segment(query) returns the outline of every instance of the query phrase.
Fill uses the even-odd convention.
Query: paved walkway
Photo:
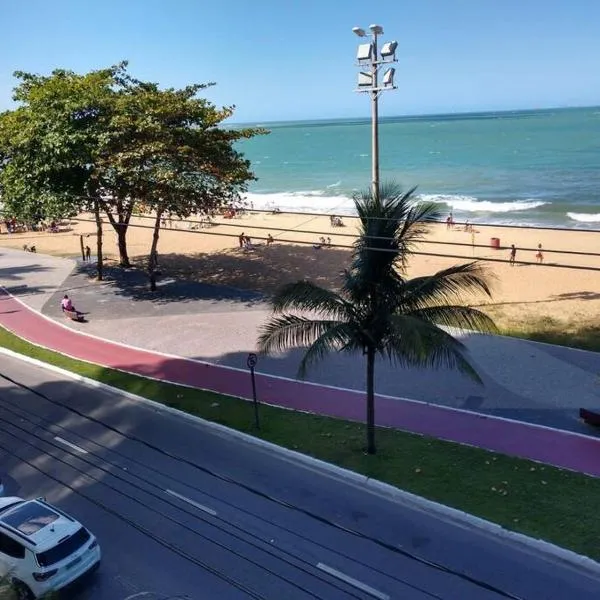
[[[418,402],[384,397],[377,397],[377,420],[378,424],[485,448],[495,451],[531,459],[600,477],[600,439],[570,433]],[[244,371],[181,357],[174,357],[125,346],[77,332],[40,314],[3,290],[0,294],[0,324],[31,342],[63,353],[69,356],[128,372],[245,398],[251,398],[251,388],[248,374]],[[270,404],[342,418],[362,421],[364,414],[364,393],[280,378],[260,373],[257,378],[258,395],[262,401]]]

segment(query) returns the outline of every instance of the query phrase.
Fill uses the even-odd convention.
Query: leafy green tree
[[[110,150],[106,153],[108,168],[118,185],[120,196],[134,199],[154,216],[154,233],[148,259],[148,271],[151,289],[156,288],[157,259],[161,220],[164,216],[186,218],[198,212],[216,209],[238,197],[254,177],[250,168],[250,164],[234,146],[235,142],[264,132],[256,129],[225,129],[221,123],[233,114],[233,107],[217,108],[205,99],[196,96],[211,84],[190,85],[182,89],[160,89],[156,84],[132,81],[117,99],[111,130]]]
[[[349,269],[344,272],[341,290],[337,292],[322,288],[308,281],[299,281],[282,287],[271,300],[273,315],[262,328],[258,341],[259,349],[264,353],[280,352],[297,346],[308,347],[299,367],[299,376],[304,377],[309,366],[333,351],[361,353],[366,357],[366,395],[367,453],[375,454],[375,365],[377,356],[384,357],[401,367],[413,366],[435,368],[443,366],[459,369],[477,381],[481,381],[475,370],[465,357],[463,344],[442,327],[450,327],[483,331],[495,331],[495,325],[487,315],[464,304],[465,296],[471,294],[491,295],[489,277],[483,266],[475,262],[454,266],[426,276],[409,279],[405,277],[407,262],[417,243],[423,240],[431,222],[439,219],[441,215],[433,205],[415,203],[413,197],[414,189],[404,194],[397,185],[387,184],[381,188],[378,198],[366,192],[354,198],[360,226]]]
[[[21,82],[15,89],[14,98],[20,105],[14,110],[0,114],[0,186],[5,210],[10,216],[30,224],[73,216],[84,210],[92,211],[97,217],[103,196],[102,178],[96,166],[103,133],[109,121],[116,73],[123,67],[117,66],[80,75],[64,70],[55,70],[49,77],[19,72],[14,74]],[[96,217],[97,229],[98,278],[102,278],[102,222]]]

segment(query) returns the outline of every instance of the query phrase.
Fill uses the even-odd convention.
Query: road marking
[[[60,437],[56,436],[55,435],[54,440],[74,450],[82,454],[88,454],[87,450],[68,441]]]
[[[166,490],[166,493],[179,499],[197,508],[202,511],[214,516],[218,515],[216,511],[197,502],[191,499],[177,493],[177,492],[170,490]]]
[[[323,563],[318,563],[317,568],[355,587],[360,590],[381,600],[390,600],[390,596],[373,588],[368,585],[349,576]]]

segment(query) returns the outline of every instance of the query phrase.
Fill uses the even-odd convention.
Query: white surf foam
[[[580,213],[568,212],[567,215],[570,219],[580,222],[589,223],[593,223],[600,222],[600,213]]]
[[[302,190],[294,192],[264,193],[258,192],[244,194],[245,199],[252,204],[255,209],[264,210],[272,210],[276,208],[285,212],[305,212],[329,214],[355,215],[354,203],[351,197],[332,193],[338,184],[331,184],[326,190]],[[454,213],[493,213],[500,214],[527,211],[547,204],[547,202],[531,199],[508,202],[499,202],[483,201],[471,196],[446,194],[423,194],[417,197],[423,201],[444,204],[453,209]],[[600,220],[599,214],[592,220]],[[595,215],[582,215],[582,217],[590,217]]]
[[[424,201],[446,204],[454,210],[466,212],[484,212],[501,213],[530,210],[547,204],[547,202],[530,199],[507,202],[495,202],[479,200],[476,197],[459,195],[429,194],[424,194],[419,197]]]
[[[305,191],[278,193],[248,193],[244,195],[245,199],[252,204],[255,209],[264,210],[272,210],[276,208],[285,212],[307,212],[329,214],[339,213],[341,215],[349,215],[354,214],[354,204],[352,198],[341,195],[332,195],[326,196],[322,190],[316,190],[312,191]]]

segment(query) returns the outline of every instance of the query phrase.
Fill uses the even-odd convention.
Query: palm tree
[[[442,216],[433,205],[414,202],[413,196],[415,188],[403,194],[398,184],[382,185],[377,198],[369,191],[355,196],[354,201],[360,224],[359,235],[354,244],[350,267],[344,271],[341,289],[337,292],[320,287],[308,281],[301,281],[283,286],[270,301],[274,313],[260,331],[258,346],[263,354],[283,351],[293,347],[308,347],[299,367],[299,377],[304,378],[308,367],[331,351],[360,352],[366,356],[367,368],[367,453],[375,453],[375,411],[374,379],[376,355],[380,355],[401,366],[438,367],[445,366],[458,369],[481,383],[479,376],[464,355],[464,345],[442,327],[451,327],[490,332],[497,328],[487,315],[462,303],[466,294],[484,294],[491,297],[490,278],[481,263],[471,262],[451,267],[431,275],[407,279],[405,275],[409,256],[428,231],[429,224]]]

